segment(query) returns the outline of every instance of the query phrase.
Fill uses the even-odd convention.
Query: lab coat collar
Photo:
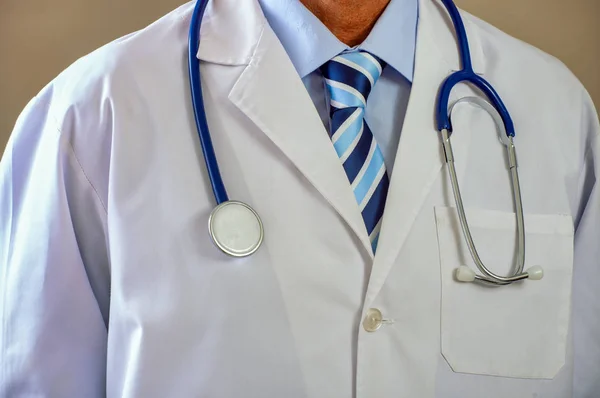
[[[254,53],[267,22],[257,0],[222,0],[218,1],[209,1],[201,24],[199,49],[196,57],[205,62],[234,66],[248,65],[252,59]]]
[[[229,94],[230,99],[281,151],[344,219],[363,245],[366,254],[374,258],[363,221],[346,176],[328,136],[309,96],[289,57],[268,24],[257,1],[220,0],[210,2],[201,31],[202,38],[198,56],[202,61],[228,65],[247,65]],[[414,81],[391,180],[377,253],[374,262],[366,298],[367,302],[374,299],[402,248],[417,214],[443,164],[443,156],[433,117],[438,88],[445,77],[459,67],[457,46],[449,17],[441,3],[431,0],[419,0],[420,17],[417,32]],[[484,67],[480,43],[472,24],[464,20],[470,42],[474,70],[480,73]]]

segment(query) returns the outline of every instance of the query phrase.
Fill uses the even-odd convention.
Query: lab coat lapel
[[[265,21],[259,6],[254,2],[243,2],[243,6],[237,6],[234,0],[223,0],[210,11],[207,21],[218,21],[234,31],[222,32],[219,24],[205,25],[202,32],[206,44],[200,48],[199,58],[222,64],[248,64],[231,90],[229,98],[273,143],[295,166],[341,216],[358,237],[368,255],[373,256],[368,236],[361,215],[345,173],[328,135],[309,95],[288,56],[274,33]],[[224,53],[224,47],[236,52],[228,55]],[[248,36],[257,38],[254,43]]]
[[[403,245],[424,202],[445,161],[438,132],[436,128],[434,111],[439,87],[448,74],[459,68],[456,43],[449,27],[449,18],[439,3],[429,0],[421,0],[420,5],[415,62],[415,72],[407,112],[402,130],[394,166],[383,219],[381,233],[366,297],[366,308],[380,290]],[[475,70],[481,70],[482,62],[477,40],[470,34]],[[470,135],[469,129],[461,130],[460,143],[457,156],[462,154],[467,146]],[[456,91],[462,90],[458,86]]]

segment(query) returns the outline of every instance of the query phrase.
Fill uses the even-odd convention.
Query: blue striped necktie
[[[335,149],[342,163],[352,188],[366,227],[374,254],[376,249],[380,231],[382,218],[389,185],[389,180],[381,151],[372,133],[364,119],[367,98],[385,66],[382,60],[365,51],[343,52],[323,65],[321,69],[330,98],[330,106],[331,128],[329,133]]]

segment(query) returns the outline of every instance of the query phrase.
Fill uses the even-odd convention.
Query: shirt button
[[[382,314],[380,310],[375,308],[370,308],[367,312],[365,317],[363,321],[363,325],[364,329],[368,332],[374,332],[378,330],[381,326],[383,322],[383,318]]]

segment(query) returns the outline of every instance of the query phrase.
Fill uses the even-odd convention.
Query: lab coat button
[[[375,308],[370,308],[367,312],[365,317],[363,321],[363,325],[364,329],[368,332],[374,332],[378,330],[381,326],[383,322],[383,318],[382,314],[380,310]]]

